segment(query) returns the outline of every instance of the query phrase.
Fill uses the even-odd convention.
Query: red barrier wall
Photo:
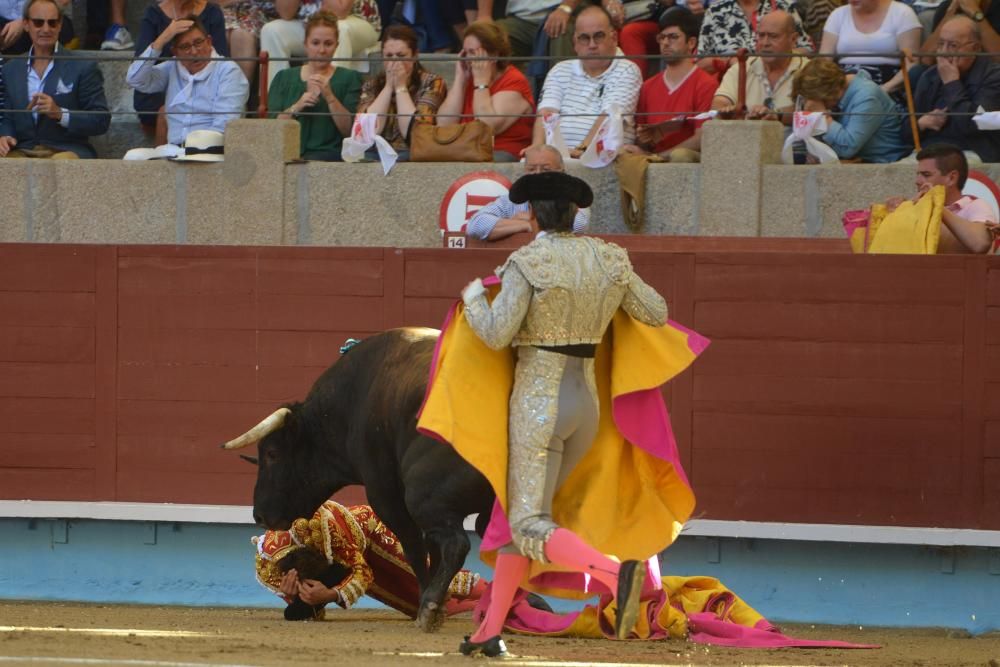
[[[861,257],[843,253],[843,242],[695,239],[629,240],[637,270],[669,300],[672,317],[712,338],[713,346],[667,392],[681,451],[704,518],[984,528],[1000,526],[1000,260],[982,257]],[[300,398],[346,340],[400,325],[436,326],[464,283],[500,264],[510,249],[478,250],[81,246],[0,244],[0,498],[250,504],[254,470],[216,445],[248,428],[281,403]]]

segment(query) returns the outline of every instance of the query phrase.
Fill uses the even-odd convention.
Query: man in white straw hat
[[[166,92],[168,143],[180,146],[190,134],[197,130],[212,130],[222,133],[229,121],[242,115],[249,97],[249,84],[237,64],[231,61],[212,60],[220,57],[213,47],[211,38],[196,16],[174,20],[129,67],[126,80],[130,86],[144,93]],[[175,58],[156,64],[155,60],[167,44],[171,44]]]

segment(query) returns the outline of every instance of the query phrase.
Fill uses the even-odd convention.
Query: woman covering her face
[[[401,159],[406,159],[409,145],[411,126],[418,123],[434,123],[436,114],[447,94],[447,85],[441,77],[425,70],[418,61],[417,35],[410,27],[401,25],[392,25],[385,31],[382,48],[383,72],[364,81],[357,113],[367,112],[379,114],[376,130],[397,152]]]

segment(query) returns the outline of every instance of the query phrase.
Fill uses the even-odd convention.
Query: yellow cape
[[[618,558],[644,560],[670,546],[695,508],[694,495],[681,471],[674,464],[626,441],[616,426],[612,414],[612,398],[646,390],[656,390],[685,369],[697,357],[689,343],[690,334],[671,325],[650,328],[619,310],[596,354],[595,366],[601,410],[599,428],[594,444],[557,491],[553,503],[553,519],[602,552]],[[460,302],[441,335],[434,377],[417,426],[452,444],[456,450],[488,479],[505,511],[507,500],[507,436],[509,399],[513,382],[514,357],[512,349],[492,351],[476,335],[467,322]],[[529,579],[556,568],[552,564],[533,563]],[[532,588],[546,593],[580,595],[576,592],[536,585]],[[483,560],[492,564],[496,552],[483,551]]]

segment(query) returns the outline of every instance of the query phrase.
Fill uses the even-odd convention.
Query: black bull
[[[417,624],[427,631],[436,630],[443,621],[444,601],[450,581],[462,566],[471,545],[462,525],[465,517],[476,512],[485,520],[491,510],[494,495],[486,479],[448,446],[416,432],[416,418],[425,394],[437,332],[431,329],[393,329],[363,340],[332,365],[316,381],[304,401],[284,406],[241,437],[222,446],[230,449],[258,443],[258,474],[254,492],[254,520],[270,529],[286,530],[297,517],[309,517],[335,492],[351,484],[363,484],[373,510],[398,537],[422,590]]]

